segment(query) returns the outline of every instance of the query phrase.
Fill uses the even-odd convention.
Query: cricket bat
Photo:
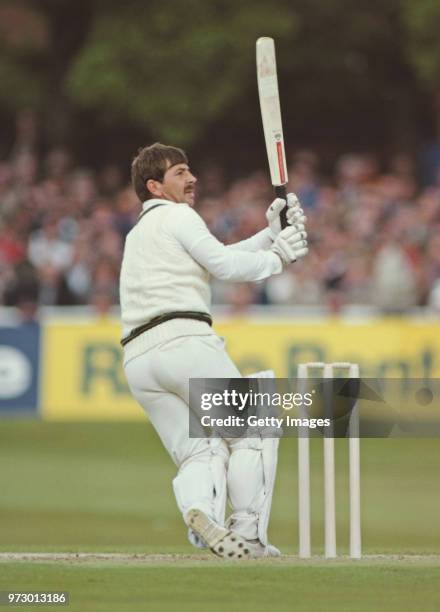
[[[261,37],[257,40],[256,47],[257,79],[262,120],[266,146],[272,184],[278,197],[286,199],[286,185],[288,180],[280,105],[274,40],[269,37]],[[284,207],[280,215],[282,229],[287,226],[286,207]]]

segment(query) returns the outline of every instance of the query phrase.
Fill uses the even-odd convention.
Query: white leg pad
[[[226,468],[229,456],[229,451],[224,441],[220,439],[207,439],[200,441],[200,450],[186,459],[180,466],[179,471],[173,482],[173,488],[178,506],[185,520],[190,509],[199,509],[222,526],[224,522],[226,496]]]
[[[231,454],[228,471],[228,490],[233,512],[229,520],[229,524],[233,530],[249,540],[257,539],[265,546],[269,545],[267,533],[274,487],[276,476],[279,438],[244,438],[246,439],[230,440]],[[271,369],[250,375],[249,378],[273,379],[275,375]],[[261,391],[274,390],[268,381],[261,384]]]
[[[232,452],[229,463],[227,478],[229,497],[233,512],[229,520],[229,527],[248,540],[257,539],[259,511],[264,499],[264,481],[262,459],[262,441],[258,439],[236,439],[231,445]]]
[[[228,471],[228,486],[229,496],[233,511],[229,521],[230,527],[245,538],[250,540],[258,538],[264,546],[268,543],[267,533],[277,466],[278,439],[267,438],[263,440],[259,439],[243,439],[232,445],[232,451]]]
[[[258,526],[258,538],[264,545],[268,545],[268,536],[267,534],[274,488],[276,476],[279,440],[278,438],[265,438],[263,442],[262,458],[263,464],[265,497],[260,512]]]

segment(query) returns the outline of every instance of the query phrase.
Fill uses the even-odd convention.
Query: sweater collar
[[[153,198],[155,199],[149,199],[142,203],[142,209],[144,212],[148,210],[153,206],[170,204],[172,202],[168,200],[157,198]]]

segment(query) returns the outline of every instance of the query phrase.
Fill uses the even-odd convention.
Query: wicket
[[[350,522],[350,558],[361,558],[360,480],[359,413],[355,403],[350,415],[348,431],[349,437],[349,490]],[[300,427],[298,431],[298,454],[299,554],[300,558],[311,558],[310,477],[310,456],[308,427]],[[323,443],[324,457],[324,514],[325,558],[333,558],[337,557],[336,539],[335,467],[333,425],[325,430]],[[319,370],[324,378],[333,378],[335,370],[344,370],[348,371],[349,378],[359,378],[359,365],[351,363],[332,363],[311,362],[298,365],[298,377],[300,385],[304,386],[310,370]],[[332,414],[331,396],[324,399],[326,416]],[[307,416],[303,406],[301,417]],[[327,386],[327,393],[332,388]]]

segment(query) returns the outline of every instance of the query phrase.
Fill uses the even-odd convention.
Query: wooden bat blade
[[[285,198],[286,191],[285,186],[288,180],[285,152],[277,73],[275,48],[274,39],[267,37],[262,37],[257,40],[256,47],[257,77],[260,104],[264,134],[271,178],[272,183],[278,196]],[[287,225],[284,208],[284,221],[283,225]]]
[[[272,182],[274,186],[287,184],[287,173],[282,122],[280,105],[274,39],[267,37],[257,39],[256,49],[257,61],[257,80],[264,133]]]

